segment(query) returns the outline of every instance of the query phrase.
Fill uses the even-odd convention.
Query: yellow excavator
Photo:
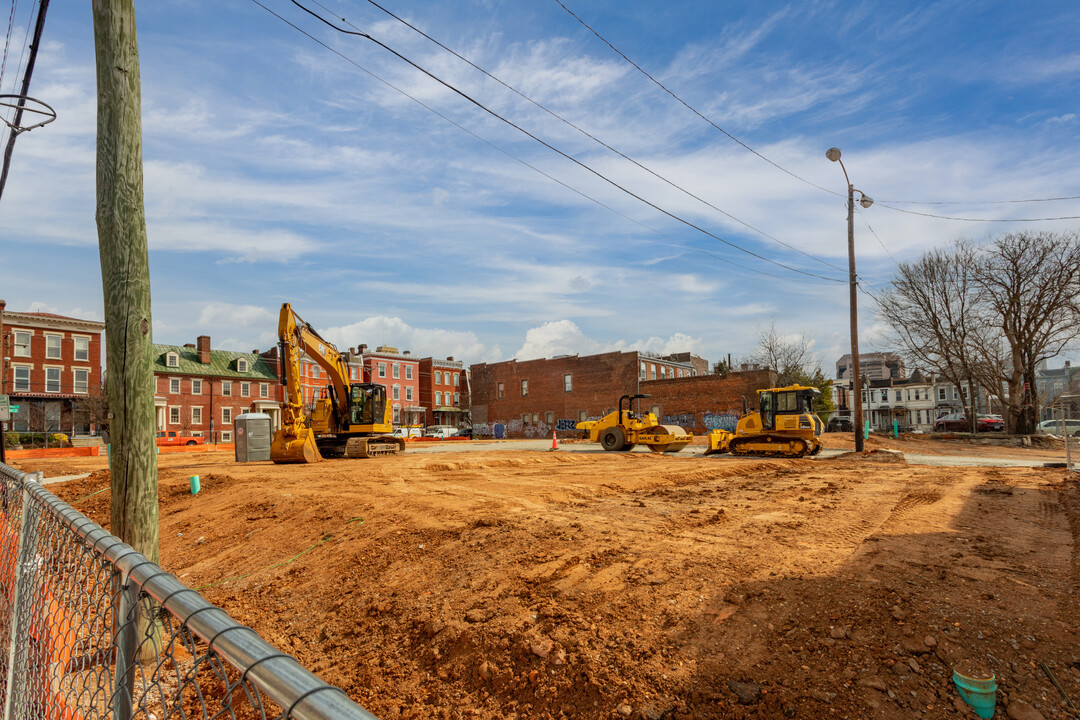
[[[282,404],[282,424],[271,443],[271,460],[276,463],[313,463],[328,457],[366,458],[378,455],[396,454],[404,451],[404,439],[393,436],[392,408],[386,401],[386,387],[374,383],[350,382],[348,364],[338,351],[295,313],[288,302],[282,306],[279,318],[279,345],[282,383],[285,387],[285,399]],[[322,396],[316,398],[309,418],[305,417],[300,374],[301,352],[305,353],[325,370],[330,381]]]
[[[814,401],[820,397],[820,389],[798,385],[791,386],[759,390],[759,411],[746,413],[738,420],[735,433],[725,430],[713,430],[708,434],[709,447],[705,454],[730,453],[737,456],[798,457],[818,454],[822,448],[819,438],[824,429],[824,424],[813,411]]]
[[[591,442],[598,442],[607,451],[630,451],[637,443],[646,445],[654,452],[677,452],[692,442],[693,436],[680,427],[661,425],[653,413],[641,414],[632,411],[631,403],[635,400],[652,397],[642,394],[620,396],[617,410],[596,421],[583,421],[576,424],[577,429],[587,431]]]

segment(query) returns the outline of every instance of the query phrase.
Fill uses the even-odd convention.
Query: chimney
[[[1065,360],[1064,363],[1064,368],[1068,369],[1069,368],[1071,367],[1071,361],[1069,360]]]
[[[210,336],[205,335],[197,337],[197,345],[198,359],[201,364],[209,364],[211,361],[210,340]]]
[[[449,356],[445,359],[447,359],[447,361],[453,362],[454,360],[453,356]]]
[[[184,346],[185,348],[194,349],[197,347],[194,343],[186,343]]]
[[[366,351],[368,346],[365,344],[360,344],[358,347],[358,354],[364,354]]]

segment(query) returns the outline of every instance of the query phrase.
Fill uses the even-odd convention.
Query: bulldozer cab
[[[349,424],[354,426],[359,425],[372,425],[383,421],[386,401],[385,388],[381,385],[370,383],[361,383],[350,385],[349,410]]]
[[[774,389],[760,392],[760,412],[763,429],[772,430],[776,429],[776,415],[799,415],[813,413],[813,401],[821,392],[816,388],[794,387],[790,389]]]

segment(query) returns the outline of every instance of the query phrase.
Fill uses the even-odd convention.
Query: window
[[[944,388],[939,388],[938,390],[938,394],[939,400],[943,400],[942,401],[946,400],[946,389]]]
[[[530,414],[526,413],[522,415],[522,419],[524,424],[529,424],[530,422]]]
[[[169,424],[175,425],[180,423],[180,410],[181,410],[179,406],[169,406]]]
[[[396,379],[400,378],[400,363],[392,363],[392,377]]]
[[[545,423],[549,425],[549,426],[554,424],[554,412],[548,410],[545,414]]]
[[[572,374],[564,374],[564,392],[572,392]]]
[[[355,380],[357,379],[357,369],[355,366],[351,366],[349,371],[350,379]]]
[[[640,367],[639,380],[647,380],[647,367],[645,362],[641,362]]]
[[[192,394],[202,394],[202,380],[192,379],[192,385],[191,390]]]
[[[238,372],[247,372],[249,368],[249,364],[247,359],[241,358],[237,360],[236,368]]]
[[[62,337],[59,335],[48,334],[45,336],[46,342],[46,359],[61,359],[61,341]]]
[[[578,421],[581,422],[587,421],[587,411],[585,410],[581,410],[578,414]]]
[[[406,401],[413,401],[413,386],[406,386],[405,391],[405,397]]]
[[[504,383],[500,382],[497,385],[497,398],[504,398]]]
[[[413,365],[405,365],[405,378],[409,380],[413,379]]]
[[[14,331],[14,356],[19,357],[30,357],[30,353],[31,332]]]
[[[875,390],[871,390],[869,394],[869,399],[871,403],[875,402],[876,398],[876,392]]]
[[[460,393],[454,393],[454,404],[456,405],[460,405]]]
[[[180,378],[169,378],[169,394],[179,394],[181,391],[181,383]]]
[[[665,379],[666,375],[666,371],[667,367],[661,366],[660,369],[660,379]]]
[[[179,362],[179,358],[178,354],[174,352],[171,352],[166,354],[166,365],[169,367],[178,367]]]
[[[89,369],[78,369],[74,369],[74,392],[77,394],[88,394]]]
[[[657,369],[655,365],[651,365],[651,379],[653,380],[657,379]]]
[[[435,406],[441,406],[442,404],[442,393],[437,391],[436,393],[435,391]]]
[[[30,366],[14,366],[14,392],[29,392],[30,388]]]
[[[46,392],[53,393],[59,393],[61,389],[61,368],[46,368]]]
[[[396,384],[392,388],[392,400],[400,400],[400,385]]]
[[[269,385],[266,383],[261,383],[259,387],[260,387],[260,398],[269,398]]]
[[[528,396],[528,380],[523,378],[520,382],[521,392],[521,396]]]
[[[435,377],[435,381],[434,379],[435,384],[442,384],[442,375],[441,371],[435,371],[434,375]]]
[[[194,425],[201,425],[203,421],[202,418],[202,407],[193,407],[191,411],[191,423]]]
[[[250,397],[250,383],[246,382],[242,382],[240,385],[240,393],[241,397]]]
[[[231,396],[232,385],[231,381],[224,381],[223,379],[221,387],[221,396]]]
[[[220,434],[222,442],[232,442],[232,435],[231,431],[222,431]]]
[[[460,374],[458,373],[454,373],[453,376],[453,382],[454,386],[459,386],[460,384]]]
[[[386,378],[386,363],[378,363],[378,377],[382,378]]]
[[[401,409],[399,405],[393,405],[392,410],[392,422],[396,424],[400,423]]]
[[[232,408],[224,407],[226,408],[222,408],[222,425],[230,425],[232,421]]]
[[[85,337],[74,337],[74,360],[78,361],[89,362],[89,338]]]

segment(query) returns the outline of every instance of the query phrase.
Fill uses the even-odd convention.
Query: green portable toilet
[[[244,413],[239,415],[234,419],[235,439],[235,462],[270,461],[270,452],[272,437],[270,416],[263,413]]]

